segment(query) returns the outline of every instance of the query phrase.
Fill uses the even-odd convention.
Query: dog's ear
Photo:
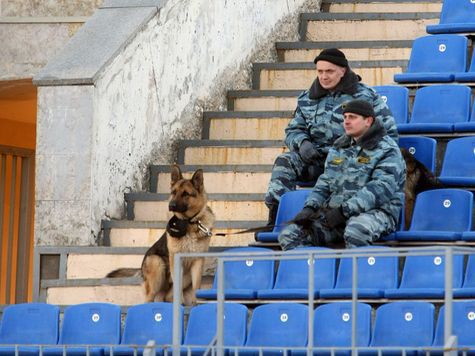
[[[171,169],[171,184],[172,186],[178,181],[182,179],[183,179],[182,173],[179,166],[177,165],[173,165]]]
[[[202,169],[197,169],[199,170],[196,170],[191,179],[192,182],[194,187],[200,192],[202,192],[204,188],[204,184],[203,171]]]

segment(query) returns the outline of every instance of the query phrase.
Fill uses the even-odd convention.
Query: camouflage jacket
[[[294,117],[289,123],[285,131],[286,135],[285,142],[290,151],[298,151],[301,144],[304,140],[310,140],[315,146],[321,154],[326,155],[329,149],[333,144],[337,138],[344,134],[343,125],[343,115],[341,105],[347,101],[355,99],[362,99],[372,103],[376,114],[376,118],[380,120],[385,128],[389,136],[398,142],[398,134],[395,121],[389,108],[380,96],[370,87],[360,82],[360,77],[353,72],[349,70],[343,77],[339,84],[334,92],[330,92],[322,88],[316,79],[309,90],[302,92],[298,99],[297,106]]]
[[[406,172],[405,162],[398,146],[386,133],[384,127],[376,120],[362,138],[352,144],[352,139],[345,135],[339,138],[329,152],[325,164],[325,171],[319,178],[315,186],[306,201],[305,206],[316,209],[328,207],[333,208],[341,206],[344,216],[349,217],[374,209],[380,209],[393,217],[396,223],[399,219],[400,211],[403,203]]]

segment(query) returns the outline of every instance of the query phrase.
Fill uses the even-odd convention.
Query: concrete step
[[[296,100],[301,91],[302,90],[232,90],[227,92],[228,106],[228,111],[294,111],[296,107]]]
[[[309,88],[316,77],[315,64],[312,62],[301,62],[299,63],[257,63],[253,65],[254,74],[253,81],[253,89],[272,90],[282,90],[286,89],[295,90],[303,90]],[[372,86],[377,85],[382,85],[394,83],[393,79],[394,74],[403,72],[407,65],[407,61],[358,61],[349,63],[351,68],[364,79],[365,83]]]
[[[439,23],[439,12],[428,12],[426,13],[396,13],[394,14],[386,13],[301,13],[300,39],[304,41],[343,41],[352,40],[356,41],[383,40],[410,40],[426,34],[426,25]]]
[[[293,111],[285,111],[245,112],[239,111],[235,112],[231,111],[222,111],[218,112],[203,112],[203,129],[202,138],[215,140],[219,139],[228,140],[277,140],[284,138],[284,130],[293,116]]]
[[[267,184],[270,178],[272,164],[266,165],[209,165],[205,167],[201,165],[185,165],[181,167],[183,173],[185,177],[190,177],[197,168],[204,168],[204,180],[205,188],[208,194],[213,193],[264,193],[267,188]],[[151,192],[168,194],[170,189],[170,165],[155,165],[150,167]]]
[[[159,239],[165,231],[166,221],[153,221],[149,222],[122,220],[120,221],[103,221],[104,237],[104,245],[114,247],[149,247]],[[225,247],[246,246],[254,242],[254,233],[249,233],[221,236],[216,236],[217,233],[233,234],[240,231],[256,227],[264,226],[267,221],[217,221],[213,230],[214,234],[211,239],[210,246],[215,247]]]
[[[185,140],[180,142],[177,160],[178,164],[201,165],[256,165],[273,163],[277,156],[286,150],[286,147],[282,140],[262,140],[258,141],[254,140]]]
[[[268,210],[264,203],[264,194],[208,194],[209,205],[215,214],[217,221],[266,221],[268,216]],[[127,217],[130,220],[143,221],[168,221],[171,215],[168,209],[168,194],[150,193],[126,193],[125,198],[127,206]]]
[[[420,1],[408,0],[357,0],[324,0],[321,5],[321,10],[325,12],[345,13],[349,12],[352,13],[363,12],[367,13],[371,12],[400,13],[406,12],[410,13],[423,12],[440,12],[442,4],[440,0],[424,0]]]
[[[314,58],[325,48],[331,48],[336,46],[344,52],[349,61],[368,61],[372,60],[376,61],[391,60],[401,61],[409,59],[412,45],[412,40],[395,40],[393,41],[367,41],[315,42],[302,41],[292,42],[277,42],[276,45],[277,54],[280,62],[309,62],[313,63]]]

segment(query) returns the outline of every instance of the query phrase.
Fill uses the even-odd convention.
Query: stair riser
[[[268,182],[270,178],[270,172],[257,173],[225,172],[205,172],[204,175],[205,188],[208,193],[263,193],[266,191]],[[170,173],[161,173],[158,178],[157,189],[157,193],[169,193],[170,187]],[[273,162],[267,162],[270,164]]]
[[[112,229],[110,232],[111,247],[149,247],[159,238],[160,238],[164,231],[163,229]],[[254,241],[254,233],[245,234],[225,236],[212,236],[210,246],[216,246],[220,247],[225,246],[245,246]],[[213,233],[233,233],[239,231],[235,229],[214,229]]]
[[[308,22],[306,41],[341,41],[348,40],[348,35],[351,34],[351,39],[356,41],[365,40],[410,40],[427,34],[425,30],[428,24],[434,24],[438,23],[438,19],[432,19],[428,20],[359,20],[311,21]]]
[[[349,48],[339,47],[350,61],[385,60],[408,60],[410,56],[411,48]],[[285,62],[313,62],[314,58],[320,53],[322,49],[290,49],[286,50],[278,50],[279,56]]]
[[[293,97],[248,97],[236,98],[234,99],[233,108],[234,111],[291,111],[295,110],[297,101],[297,96]]]
[[[237,147],[189,147],[185,149],[185,164],[196,165],[227,165],[272,164],[278,155],[285,151],[285,146],[280,147],[248,148]]]
[[[98,302],[113,303],[126,306],[138,304],[144,301],[144,297],[141,285],[126,286],[105,286],[97,286],[51,287],[47,289],[46,298],[47,303],[59,305],[71,305],[90,302]]]
[[[309,88],[316,76],[316,72],[314,69],[302,70],[275,70],[261,70],[260,75],[260,89],[265,90],[294,90],[301,89],[301,90]],[[372,86],[377,85],[383,85],[393,83],[393,78],[394,74],[403,72],[403,68],[398,66],[394,67],[374,68],[357,68],[353,70],[362,77],[365,83]]]
[[[210,201],[210,206],[214,212],[218,221],[266,221],[268,216],[268,210],[263,201]],[[134,204],[135,221],[166,221],[170,218],[170,214],[168,210],[168,202],[164,202],[136,201]]]
[[[109,272],[121,267],[138,268],[141,266],[143,255],[135,255],[101,254],[68,254],[67,267],[66,279],[105,278],[106,274]]]
[[[283,139],[284,135],[284,129],[286,128],[291,117],[286,118],[258,118],[242,119],[238,118],[226,119],[211,119],[209,131],[210,132],[209,139],[214,140],[222,139],[223,140],[276,140]]]
[[[329,9],[330,12],[339,13],[372,13],[376,12],[389,13],[398,13],[407,12],[411,13],[418,12],[440,12],[441,8],[441,3],[408,3],[404,4],[398,3],[351,3],[342,4],[336,3],[324,6],[324,7]]]

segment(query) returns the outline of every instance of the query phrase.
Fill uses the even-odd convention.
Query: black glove
[[[347,219],[343,215],[341,207],[337,207],[339,208],[334,208],[327,210],[324,214],[325,219],[324,222],[325,225],[330,228],[334,228],[346,222]]]
[[[315,211],[315,210],[309,207],[305,207],[294,217],[293,222],[298,225],[305,226],[306,226],[310,224],[312,220],[309,218],[314,215]]]
[[[315,161],[316,159],[320,157],[320,155],[318,151],[310,141],[306,140],[304,140],[301,145],[299,149],[299,153],[301,157],[305,163],[311,163]]]

